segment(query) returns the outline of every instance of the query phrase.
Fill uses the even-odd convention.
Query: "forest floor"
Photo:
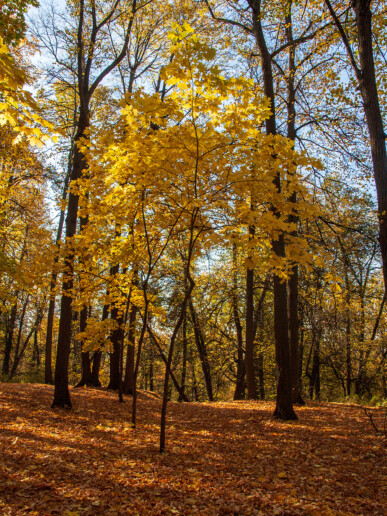
[[[299,421],[290,423],[276,421],[271,418],[274,406],[272,402],[249,402],[168,404],[167,452],[161,455],[158,451],[160,400],[151,393],[141,390],[138,399],[138,426],[133,430],[130,423],[130,397],[122,404],[118,403],[116,394],[102,389],[71,389],[74,411],[50,409],[53,393],[53,387],[29,384],[0,384],[0,514],[5,516],[24,515],[187,515],[349,515],[354,514],[377,515],[387,514],[386,482],[387,478],[386,439],[376,435],[361,407],[355,405],[315,403],[297,409]],[[374,417],[380,421],[383,416],[381,409],[373,409]]]

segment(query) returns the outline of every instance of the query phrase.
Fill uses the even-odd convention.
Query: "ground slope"
[[[242,515],[276,514],[341,515],[354,514],[385,515],[387,467],[385,440],[375,435],[361,407],[336,404],[315,404],[298,409],[299,422],[285,423],[272,420],[273,404],[268,402],[245,402],[198,404],[169,403],[168,412],[167,453],[158,454],[158,433],[160,400],[150,393],[141,392],[138,401],[138,426],[134,431],[130,424],[130,398],[120,405],[115,394],[103,390],[73,389],[71,393],[74,406],[74,411],[50,410],[53,388],[40,385],[0,384],[0,514],[5,515],[137,515]]]

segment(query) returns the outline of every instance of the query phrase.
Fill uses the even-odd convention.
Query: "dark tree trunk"
[[[169,396],[169,381],[175,341],[180,328],[183,322],[186,312],[187,303],[189,302],[191,307],[191,315],[194,311],[191,297],[192,291],[195,285],[193,279],[191,278],[189,269],[191,262],[192,249],[189,249],[189,256],[186,272],[186,286],[189,282],[189,287],[186,287],[184,299],[182,305],[180,314],[171,337],[168,354],[164,381],[163,398],[161,411],[160,434],[160,453],[165,452],[166,426],[166,420],[167,404]],[[192,241],[192,235],[191,237],[191,243]],[[192,225],[191,230],[192,232]]]
[[[352,374],[352,360],[351,337],[351,322],[348,314],[346,325],[346,390],[347,396],[351,396]]]
[[[76,386],[77,387],[87,386],[91,386],[92,382],[91,378],[92,376],[90,354],[88,351],[83,351],[82,349],[81,354],[81,359],[82,375],[80,380]],[[87,324],[88,308],[87,306],[84,306],[80,312],[80,324],[79,326],[80,332],[85,332]],[[83,343],[81,344],[82,348],[83,348]]]
[[[237,270],[237,251],[236,244],[233,244],[233,287],[232,298],[234,322],[236,330],[237,342],[237,366],[236,383],[234,395],[234,400],[242,400],[245,396],[245,376],[246,374],[243,341],[242,326],[240,321],[238,305],[238,293]]]
[[[257,330],[259,330],[258,335],[260,346],[260,350],[257,357],[257,364],[258,380],[259,398],[263,401],[265,398],[264,373],[264,355],[262,350],[264,343],[264,327],[265,323],[264,306],[264,300],[267,287],[267,281],[266,283],[257,307],[258,308],[256,316],[257,320],[256,319]]]
[[[292,376],[289,334],[288,301],[286,283],[281,281],[279,277],[275,275],[274,280],[274,325],[277,369],[277,390],[276,407],[274,413],[274,417],[285,420],[293,420],[298,419],[293,409],[292,390]],[[276,135],[276,119],[274,85],[272,69],[272,58],[267,47],[261,20],[261,0],[253,0],[250,5],[252,6],[252,21],[254,34],[261,59],[264,92],[270,101],[271,115],[266,121],[266,134],[271,135]],[[273,250],[278,257],[285,257],[285,247],[283,234],[279,234],[277,239],[272,241]],[[276,189],[281,192],[281,179],[278,173],[274,181]],[[276,215],[281,215],[273,210]]]
[[[313,340],[312,344],[313,348],[313,355],[312,368],[311,372],[309,376],[309,395],[310,399],[317,398],[315,399],[320,399],[320,334],[316,335],[313,335]]]
[[[121,326],[123,321],[117,308],[113,308],[111,312],[111,318],[117,322],[118,327],[112,331],[111,337],[111,341],[113,346],[113,351],[110,355],[110,377],[109,381],[108,388],[114,390],[118,390],[120,386],[120,358],[122,338],[122,328]]]
[[[355,15],[356,27],[355,35],[351,25],[351,37],[357,37],[358,46],[357,51],[359,63],[351,48],[349,40],[337,14],[334,10],[329,0],[324,0],[335,22],[346,49],[359,86],[368,128],[376,189],[378,206],[379,238],[383,268],[384,284],[387,289],[387,169],[386,136],[383,125],[383,118],[380,106],[373,51],[372,13],[370,0],[352,0],[351,4]]]
[[[33,352],[31,360],[31,366],[34,367],[36,366],[37,371],[39,370],[40,366],[40,353],[38,337],[38,332],[37,328],[34,332],[33,348]]]
[[[293,409],[291,368],[290,351],[288,328],[283,322],[288,320],[287,315],[287,293],[286,282],[281,281],[278,276],[274,276],[274,327],[276,346],[277,384],[277,388],[276,407],[274,413],[274,417],[285,420],[291,420],[298,419]],[[284,247],[281,236],[278,241],[273,242],[273,247]],[[275,250],[277,255],[282,251]]]
[[[74,282],[74,254],[71,241],[76,232],[78,209],[78,195],[70,190],[68,202],[66,221],[66,234],[65,257],[64,261],[65,271],[64,280],[62,286],[62,292],[60,314],[57,351],[55,373],[55,385],[54,398],[52,403],[52,407],[72,408],[68,385],[68,372],[72,330],[72,293]],[[78,145],[80,141],[84,136],[89,125],[89,111],[88,104],[81,109],[77,133],[74,140],[74,155],[73,164],[70,182],[80,179],[84,170],[86,169],[86,160]]]
[[[55,291],[57,280],[57,272],[56,268],[59,261],[59,248],[63,230],[65,217],[65,212],[61,209],[57,232],[56,241],[57,250],[56,250],[50,284],[50,296],[49,307],[47,317],[46,337],[45,348],[45,384],[53,384],[52,369],[52,358],[53,336],[54,317],[56,300]],[[62,195],[62,201],[64,202],[67,196],[70,175],[72,164],[73,144],[71,147],[68,158],[68,167]]]
[[[136,323],[137,309],[132,303],[129,315],[128,343],[124,383],[123,386],[123,393],[129,395],[133,395],[134,381],[135,352],[135,337]]]
[[[160,357],[163,360],[164,364],[167,364],[167,358],[164,353],[157,338],[152,329],[148,323],[147,328],[148,332],[154,343],[156,347]],[[182,388],[178,383],[171,369],[170,374],[170,376],[176,389],[179,394],[179,401],[189,402],[190,401]]]
[[[144,306],[144,312],[141,331],[138,341],[137,352],[133,376],[133,383],[132,406],[132,423],[134,429],[136,425],[137,413],[137,382],[139,371],[141,357],[145,334],[148,324],[148,315],[149,301],[147,295],[148,283],[150,274],[148,269],[148,276],[143,284]]]
[[[257,363],[258,381],[259,395],[259,399],[264,400],[265,398],[264,376],[264,356],[262,352],[258,352]]]
[[[13,344],[14,333],[15,329],[17,312],[18,306],[18,301],[19,291],[17,291],[15,295],[15,302],[12,308],[11,313],[6,325],[6,336],[4,352],[4,357],[2,369],[2,374],[8,375],[10,371],[10,361]]]
[[[245,329],[246,334],[245,337],[245,369],[246,375],[247,395],[248,399],[257,399],[256,370],[255,371],[254,349],[255,349],[254,342],[255,335],[254,326],[254,269],[249,266],[246,272],[246,306]],[[254,237],[255,232],[255,228],[250,225],[249,230],[250,238]]]
[[[153,347],[151,341],[149,344],[149,389],[152,393],[154,390],[154,364]]]
[[[122,331],[121,326],[123,321],[123,317],[120,313],[118,307],[114,306],[111,310],[111,319],[117,323],[118,327],[114,329],[111,333],[110,339],[112,343],[113,350],[110,354],[109,381],[107,389],[118,390],[120,385],[120,354],[122,339]],[[119,272],[119,265],[117,264],[110,267],[110,276],[113,277]]]
[[[305,402],[302,396],[303,390],[303,386],[302,382],[303,378],[303,367],[304,345],[304,340],[303,317],[303,312],[301,309],[300,314],[300,324],[301,330],[299,333],[300,338],[299,343],[298,363],[297,372],[297,380],[299,397],[296,401],[297,404],[304,405]]]
[[[187,351],[188,347],[187,334],[187,315],[185,310],[183,322],[183,335],[182,339],[183,355],[182,365],[181,382],[181,392],[179,395],[178,401],[180,402],[184,401],[182,396],[185,395],[186,380],[187,360]]]
[[[31,338],[34,334],[36,334],[40,327],[43,317],[44,313],[43,308],[38,306],[37,311],[35,322],[33,326],[29,332],[21,347],[19,352],[19,347],[21,343],[21,327],[22,329],[24,315],[22,315],[18,339],[17,347],[16,347],[14,360],[11,372],[11,378],[15,375],[18,367],[23,357],[28,345]],[[28,302],[28,297],[24,306],[27,308]]]
[[[99,377],[100,366],[101,364],[102,352],[103,351],[99,350],[94,353],[92,363],[91,377],[91,381],[90,385],[94,387],[100,387],[101,383]]]
[[[134,1],[132,5],[132,14],[124,32],[124,41],[116,57],[92,80],[92,68],[97,37],[100,32],[111,19],[116,19],[115,12],[120,2],[116,2],[109,14],[101,23],[97,23],[97,17],[93,6],[91,17],[92,17],[91,28],[85,18],[90,13],[85,8],[84,1],[79,4],[77,34],[77,92],[80,104],[79,111],[79,118],[76,125],[77,131],[74,140],[74,154],[70,182],[80,179],[87,168],[87,161],[79,145],[82,139],[87,136],[87,130],[90,124],[90,116],[89,107],[91,98],[101,82],[125,57],[127,53],[131,31],[138,4]],[[72,408],[68,386],[68,370],[71,340],[72,304],[72,294],[74,283],[74,252],[71,242],[76,232],[79,198],[77,193],[70,191],[68,201],[66,221],[66,238],[64,258],[65,273],[62,288],[58,342],[55,372],[55,389],[52,407],[62,407]]]
[[[26,312],[29,302],[30,295],[28,294],[25,301],[24,301],[20,318],[19,323],[18,333],[15,347],[13,364],[11,370],[10,376],[13,377],[16,373],[17,368],[20,360],[19,351],[21,343],[22,335],[24,320]]]
[[[292,398],[293,402],[302,405],[304,404],[299,387],[298,376],[299,354],[299,325],[298,302],[298,285],[299,275],[298,266],[294,265],[292,269],[288,284],[289,305],[288,309],[289,315],[289,328],[290,348],[291,370]],[[295,124],[296,116],[295,101],[296,103],[296,91],[294,82],[296,71],[296,60],[295,62],[296,46],[294,43],[293,32],[291,8],[291,3],[289,13],[285,16],[285,20],[287,40],[289,44],[288,55],[287,94],[287,137],[293,142],[295,142],[296,136],[296,128]],[[289,217],[289,222],[297,226],[299,222],[299,218],[295,210]],[[290,201],[296,208],[297,198],[297,194],[295,191],[291,194]],[[297,228],[291,234],[293,238],[298,235]]]
[[[382,115],[379,102],[375,69],[373,52],[372,17],[369,0],[353,0],[352,3],[355,12],[358,37],[358,49],[361,73],[358,78],[360,89],[362,95],[370,138],[372,161],[377,193],[379,226],[379,241],[382,255],[383,269],[385,287],[387,288],[387,173],[386,136],[384,131]]]
[[[189,301],[189,305],[191,316],[192,323],[194,331],[195,340],[197,347],[201,363],[208,397],[209,401],[214,401],[213,394],[211,373],[208,358],[205,342],[196,311],[195,311],[192,299],[190,297]]]

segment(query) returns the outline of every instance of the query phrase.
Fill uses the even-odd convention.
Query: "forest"
[[[311,449],[330,450],[328,442],[318,444],[319,423],[360,441],[366,458],[382,461],[379,445],[387,436],[387,341],[386,296],[387,274],[387,165],[385,120],[387,107],[387,2],[383,0],[62,0],[4,0],[0,13],[0,354],[2,406],[11,444],[18,421],[37,441],[47,438],[34,418],[33,409],[66,440],[73,427],[81,440],[83,421],[89,437],[95,429],[116,430],[117,443],[150,441],[165,459],[185,441],[176,434],[179,423],[192,447],[204,445],[205,435],[228,430],[238,439],[237,419],[250,451],[257,425],[266,425],[266,439],[286,433],[296,451],[303,425],[311,425],[317,443]],[[132,514],[382,514],[373,477],[369,481],[368,500],[362,509],[360,502],[310,502],[291,490],[290,470],[283,463],[273,475],[301,504],[280,498],[247,507],[243,500],[217,504],[166,505],[134,506]],[[99,498],[44,512],[53,500],[47,494],[47,507],[12,506],[2,497],[0,505],[5,514],[128,514],[129,509],[105,508]],[[148,464],[141,451],[129,464]],[[259,476],[262,485],[272,485],[266,471]],[[187,456],[194,478],[200,468]],[[19,462],[36,449],[27,445]],[[359,468],[354,474],[364,478],[372,473]],[[13,458],[4,474],[16,466]]]

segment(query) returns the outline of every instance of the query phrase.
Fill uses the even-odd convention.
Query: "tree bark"
[[[189,300],[189,305],[192,323],[194,331],[195,340],[197,347],[201,363],[208,397],[209,401],[214,401],[213,394],[211,373],[208,358],[205,342],[196,311],[193,304],[192,297]]]
[[[274,417],[285,420],[294,420],[298,418],[293,410],[291,359],[288,327],[289,327],[287,290],[285,282],[281,281],[279,277],[275,274],[274,279],[274,325],[277,369],[277,393]],[[250,5],[252,9],[252,21],[254,34],[261,59],[264,93],[270,101],[271,116],[266,121],[266,134],[271,135],[276,135],[276,118],[274,84],[272,69],[272,58],[268,50],[261,21],[261,0],[250,0]],[[276,239],[272,241],[272,247],[275,254],[279,257],[285,257],[285,248],[284,237],[281,232]],[[281,191],[281,179],[278,173],[274,181],[277,191]]]
[[[65,214],[64,210],[61,210],[57,231],[56,242],[57,249],[56,250],[50,284],[50,296],[49,307],[47,317],[46,337],[45,348],[45,384],[53,384],[52,369],[52,358],[53,336],[53,331],[55,308],[56,301],[55,290],[57,279],[57,273],[56,268],[59,261],[59,248],[63,230],[65,218]],[[67,172],[64,184],[62,196],[62,202],[66,199],[68,190],[69,180],[71,172],[73,149],[73,143],[69,151]]]
[[[330,0],[324,0],[335,23],[345,46],[360,89],[369,134],[374,176],[377,196],[379,229],[379,241],[382,259],[384,284],[387,290],[387,168],[386,137],[383,125],[383,118],[380,105],[375,69],[375,62],[373,52],[373,42],[371,0],[352,0],[351,4],[355,15],[357,41],[358,45],[357,52],[359,61],[352,50],[349,39],[339,18],[332,6]]]
[[[240,321],[238,305],[238,292],[237,269],[237,248],[235,242],[233,245],[233,284],[232,301],[234,321],[237,339],[237,366],[236,383],[234,395],[234,400],[239,400],[244,399],[245,393],[245,380],[246,372],[244,355],[242,326]]]
[[[10,371],[10,361],[13,344],[13,340],[16,322],[17,311],[18,307],[18,302],[19,290],[15,294],[15,302],[12,307],[10,316],[7,321],[6,328],[6,336],[4,352],[4,357],[2,369],[2,373],[5,375],[8,375]]]
[[[186,383],[187,363],[187,352],[188,348],[187,331],[187,314],[185,309],[185,312],[183,322],[183,334],[182,338],[183,356],[182,361],[181,384],[181,392],[179,392],[179,396],[178,401],[180,402],[185,401],[184,396],[186,399],[185,392]]]
[[[132,303],[130,310],[129,317],[128,340],[127,355],[125,371],[125,376],[123,384],[123,390],[124,394],[133,395],[134,383],[135,352],[135,341],[136,327],[137,307]],[[137,273],[135,272],[133,276],[133,285],[137,287]]]
[[[249,264],[246,273],[246,305],[245,328],[245,367],[246,375],[247,395],[248,399],[257,399],[257,393],[256,374],[254,356],[254,352],[255,348],[254,343],[255,334],[254,327],[254,268]],[[255,234],[255,230],[254,226],[250,226],[249,229],[250,238],[253,238]],[[251,256],[248,257],[250,260]]]
[[[74,285],[74,253],[71,241],[76,232],[79,196],[70,190],[67,210],[66,223],[66,237],[64,267],[65,265],[64,279],[62,285],[62,292],[60,314],[57,353],[56,360],[54,385],[55,383],[54,397],[52,407],[72,408],[68,385],[68,371],[71,341],[72,327],[72,293]],[[74,140],[74,156],[70,182],[80,179],[84,170],[86,169],[86,160],[79,147],[80,140],[84,137],[89,126],[89,108],[88,103],[81,109],[78,126],[78,130]]]

